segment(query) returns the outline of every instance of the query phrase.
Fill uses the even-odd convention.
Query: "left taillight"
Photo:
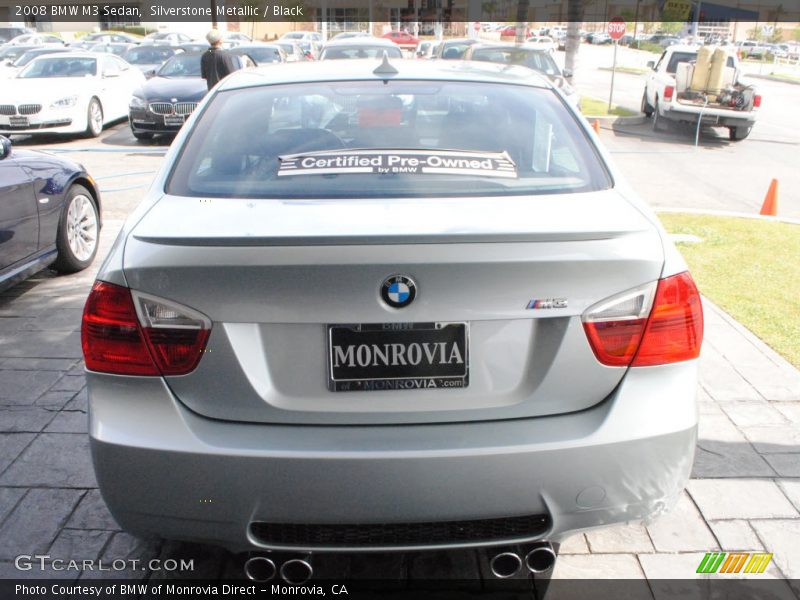
[[[93,287],[84,309],[81,337],[85,363],[89,370],[114,374],[155,376],[164,375],[184,375],[195,369],[205,350],[211,327],[211,321],[199,312],[165,299],[133,291],[128,288],[98,280]]]

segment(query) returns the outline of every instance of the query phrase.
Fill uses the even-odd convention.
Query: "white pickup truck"
[[[725,48],[716,49],[717,57],[712,65],[710,52],[698,57],[699,48],[675,45],[665,50],[657,63],[647,63],[652,70],[648,73],[642,101],[642,112],[648,117],[653,117],[654,130],[665,130],[668,121],[682,121],[696,124],[700,118],[702,125],[727,127],[732,141],[744,140],[752,130],[761,101],[761,96],[754,87],[741,81],[738,59],[733,51]]]

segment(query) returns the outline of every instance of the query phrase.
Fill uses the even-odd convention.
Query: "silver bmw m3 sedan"
[[[651,210],[626,186],[588,124],[550,83],[526,69],[478,62],[375,60],[297,64],[235,73],[211,91],[182,129],[145,199],[126,224],[98,275],[83,314],[82,342],[89,382],[91,448],[100,489],[114,517],[129,532],[219,544],[233,551],[318,552],[397,551],[472,547],[534,549],[526,556],[529,570],[547,570],[557,543],[582,530],[652,517],[672,506],[690,474],[696,437],[696,372],[703,331],[701,300],[691,276]],[[497,574],[504,577],[521,566],[514,552],[498,554]]]

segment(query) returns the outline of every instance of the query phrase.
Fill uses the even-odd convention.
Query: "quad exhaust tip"
[[[550,543],[543,543],[535,545],[525,556],[525,565],[530,572],[535,574],[540,573],[544,573],[552,569],[556,561],[556,553]]]
[[[256,556],[248,559],[244,565],[244,571],[248,579],[257,582],[267,582],[273,579],[277,573],[277,569],[274,561],[269,558],[262,556]]]
[[[300,585],[308,581],[313,575],[313,568],[308,560],[301,558],[287,560],[280,568],[280,576],[287,584],[294,585]]]
[[[522,566],[522,561],[519,555],[513,552],[501,552],[490,559],[490,568],[492,573],[495,577],[503,579],[513,577],[518,574]]]

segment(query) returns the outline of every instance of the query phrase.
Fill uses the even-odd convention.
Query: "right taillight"
[[[123,375],[141,375],[150,376],[187,374],[196,367],[205,349],[211,326],[210,320],[199,312],[164,299],[132,291],[128,288],[98,280],[93,287],[84,309],[81,335],[82,347],[86,366],[88,370]]]
[[[703,319],[700,295],[689,273],[683,272],[611,297],[587,309],[582,318],[584,329],[593,351],[601,363],[610,366],[651,366],[689,360],[699,356],[703,333]]]
[[[753,103],[753,107],[758,109],[761,105],[762,98],[760,94],[755,94],[757,95],[754,95]]]

